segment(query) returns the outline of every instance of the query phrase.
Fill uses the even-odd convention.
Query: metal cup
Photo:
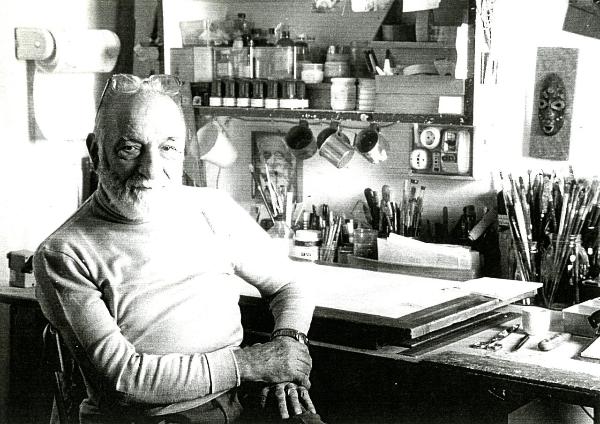
[[[317,150],[317,144],[306,120],[300,120],[299,124],[290,128],[284,139],[293,155],[299,160],[307,159],[313,156]]]
[[[379,131],[379,129],[376,124],[371,124],[369,127],[362,130],[356,135],[354,145],[361,155],[366,158],[370,162],[375,164],[387,160],[387,153],[388,145],[387,141]]]
[[[319,134],[319,138],[324,138],[319,147],[319,154],[327,159],[331,163],[338,168],[342,168],[346,166],[353,157],[354,151],[347,136],[341,131],[341,127],[338,125],[337,130],[330,132],[331,128],[324,130]],[[321,137],[324,132],[330,134],[325,137]]]

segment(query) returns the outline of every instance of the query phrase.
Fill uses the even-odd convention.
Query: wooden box
[[[563,309],[562,313],[563,317],[564,331],[576,335],[588,337],[594,337],[594,330],[588,321],[588,317],[593,313],[600,309],[600,297],[598,297]]]
[[[391,76],[376,76],[376,96],[375,111],[389,113],[420,114],[436,114],[440,113],[459,114],[464,113],[464,104],[465,84],[463,80],[447,76],[425,75],[413,75],[409,76],[399,75]]]

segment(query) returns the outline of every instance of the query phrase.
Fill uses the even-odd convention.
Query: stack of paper
[[[461,269],[479,269],[479,252],[471,251],[468,247],[462,246],[426,243],[391,233],[387,239],[378,238],[378,261],[406,265],[421,266],[438,268]]]
[[[435,9],[439,7],[440,0],[403,0],[403,12],[411,12],[424,10]]]

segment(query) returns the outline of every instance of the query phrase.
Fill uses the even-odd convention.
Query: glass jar
[[[378,230],[374,229],[358,228],[354,230],[354,237],[353,252],[355,256],[371,259],[377,259],[378,255],[377,244]]]
[[[546,307],[552,308],[579,303],[579,291],[581,282],[584,276],[581,273],[581,265],[587,263],[587,255],[581,244],[581,238],[580,234],[560,237],[553,233],[550,238],[549,243],[541,255],[540,268],[540,281],[543,285],[542,290],[543,300]]]
[[[274,225],[266,232],[271,238],[275,246],[277,251],[283,255],[288,256],[290,252],[293,241],[293,232],[289,226],[285,223],[283,215],[279,215],[274,218]]]

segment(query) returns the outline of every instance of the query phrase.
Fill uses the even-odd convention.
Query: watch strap
[[[307,345],[309,344],[309,341],[307,335],[301,332],[294,329],[286,328],[281,328],[272,332],[271,336],[271,340],[275,339],[274,338],[283,336],[292,338]]]

